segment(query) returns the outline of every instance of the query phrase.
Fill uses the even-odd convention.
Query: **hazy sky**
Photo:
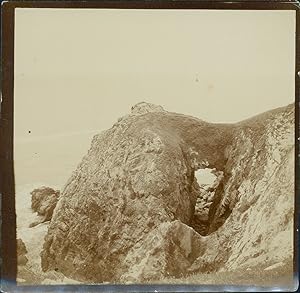
[[[294,102],[295,11],[173,10],[59,9],[31,9],[17,8],[16,13],[15,40],[15,129],[16,139],[24,137],[79,132],[109,128],[119,117],[128,113],[131,106],[140,101],[146,101],[162,105],[166,110],[189,114],[211,122],[235,122],[267,110]]]
[[[93,134],[110,127],[117,119],[130,111],[131,106],[142,100],[162,105],[166,110],[188,114],[213,122],[235,122],[276,107],[288,104],[294,101],[295,12],[285,11],[157,10],[132,10],[16,9],[15,30],[15,135],[14,154],[16,186],[39,183],[61,188],[88,150]]]

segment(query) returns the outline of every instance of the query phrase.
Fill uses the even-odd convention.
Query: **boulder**
[[[184,224],[178,220],[162,223],[148,234],[143,241],[134,245],[125,258],[124,263],[126,268],[125,273],[121,276],[120,281],[126,283],[137,283],[141,280],[145,281],[158,280],[170,277],[175,277],[179,278],[184,276],[189,268],[200,254],[206,250],[206,239],[202,237],[192,228]]]
[[[41,218],[40,220],[33,223],[29,226],[32,227],[38,225],[38,224],[43,222],[50,221],[59,198],[60,192],[60,191],[52,189],[52,188],[43,186],[39,188],[35,189],[31,192],[31,207],[33,211],[37,212],[37,214],[42,217]]]

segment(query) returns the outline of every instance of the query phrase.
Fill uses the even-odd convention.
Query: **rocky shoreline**
[[[193,117],[165,111],[162,107],[146,103],[140,103],[133,107],[131,113],[121,118],[109,129],[94,137],[90,149],[55,200],[56,207],[52,207],[53,215],[48,227],[41,254],[41,265],[43,272],[56,271],[71,279],[86,283],[146,283],[175,278],[180,279],[196,275],[209,273],[216,276],[222,272],[229,272],[251,270],[257,267],[267,271],[275,265],[274,270],[285,270],[289,276],[292,268],[293,244],[294,171],[294,105],[273,110],[235,124],[219,124],[209,123]],[[197,172],[206,168],[212,171],[215,178],[210,185],[203,185]]]

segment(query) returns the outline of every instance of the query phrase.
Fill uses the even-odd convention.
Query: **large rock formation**
[[[192,117],[164,111],[161,107],[145,103],[141,103],[132,108],[132,113],[122,118],[110,129],[94,137],[89,151],[65,185],[53,215],[41,254],[43,270],[55,269],[74,279],[87,282],[141,282],[160,279],[169,276],[179,277],[190,272],[206,272],[255,266],[262,263],[269,265],[280,261],[284,262],[292,256],[293,190],[293,172],[294,120],[293,105],[268,112],[237,124],[212,124]],[[208,166],[217,170],[220,179],[215,186],[205,215],[201,215],[196,205],[201,190],[195,178],[195,171]],[[195,224],[199,219],[206,220],[201,236]]]
[[[204,255],[200,255],[188,271],[223,270],[243,270],[252,268],[263,269],[278,263],[292,266],[293,250],[294,187],[294,159],[295,155],[294,124],[294,104],[289,106],[265,113],[240,123],[235,135],[236,139],[227,147],[228,159],[224,170],[225,176],[222,189],[219,189],[213,205],[210,211],[210,220],[209,237],[211,245]],[[214,260],[209,255],[215,255]],[[214,237],[218,241],[213,241]]]

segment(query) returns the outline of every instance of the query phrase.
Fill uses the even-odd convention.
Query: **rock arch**
[[[122,118],[110,129],[94,137],[89,151],[64,187],[50,224],[41,255],[43,270],[57,269],[66,275],[81,281],[90,282],[120,282],[135,281],[139,282],[165,277],[170,275],[177,276],[187,271],[204,271],[210,267],[217,269],[225,265],[234,264],[236,260],[230,259],[233,244],[228,240],[228,236],[239,235],[234,239],[242,239],[242,233],[235,229],[244,214],[237,212],[229,216],[244,196],[237,185],[248,178],[239,174],[239,169],[253,177],[248,189],[254,188],[261,179],[253,172],[259,172],[266,177],[264,166],[269,162],[266,155],[272,149],[266,149],[259,155],[258,151],[267,141],[275,121],[283,115],[286,120],[285,124],[291,126],[292,106],[277,110],[238,124],[213,124],[188,116],[165,111],[160,107],[142,103],[133,108],[133,113]],[[212,234],[204,238],[192,228],[198,189],[194,174],[195,170],[205,166],[209,166],[223,172],[224,177],[216,190],[213,206],[209,214],[209,227],[205,234]],[[215,233],[227,220],[233,227],[227,225],[219,235]],[[224,251],[217,250],[219,245],[224,245]],[[227,205],[225,213],[222,209],[223,202]],[[233,191],[240,193],[232,197]]]

